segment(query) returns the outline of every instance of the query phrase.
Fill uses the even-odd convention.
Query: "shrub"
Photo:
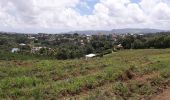
[[[127,85],[123,84],[125,83],[120,82],[116,82],[113,86],[113,90],[115,93],[115,94],[125,97],[127,97],[129,94],[130,93],[128,88]]]
[[[150,79],[149,79],[152,86],[157,86],[161,84],[164,80],[162,77],[158,76],[154,77]]]
[[[0,88],[6,89],[15,88],[21,88],[26,87],[35,86],[41,82],[39,79],[35,78],[27,77],[23,76],[21,77],[11,78],[7,78],[0,81]]]
[[[144,84],[138,89],[138,93],[142,95],[149,95],[153,93],[153,89],[150,84]]]
[[[170,70],[169,69],[165,69],[161,71],[160,74],[163,78],[170,78]]]

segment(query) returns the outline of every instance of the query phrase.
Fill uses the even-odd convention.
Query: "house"
[[[18,52],[21,50],[18,48],[12,48],[11,52],[13,53]]]
[[[35,39],[35,37],[28,37],[28,39]]]
[[[91,35],[86,35],[87,42],[89,43],[91,39]]]
[[[85,56],[87,61],[88,58],[92,58],[96,56],[96,54],[89,54]]]
[[[22,43],[18,45],[22,46],[25,46],[27,44]]]
[[[138,35],[143,36],[145,34],[140,34]]]
[[[31,49],[31,53],[37,53],[35,52],[40,51],[40,49],[44,48],[42,47],[34,47]]]
[[[118,50],[122,50],[123,48],[122,44],[120,44],[116,46],[115,49]]]
[[[80,40],[81,45],[84,45],[84,40]]]

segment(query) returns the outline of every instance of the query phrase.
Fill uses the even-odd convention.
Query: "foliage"
[[[121,43],[125,49],[140,49],[155,48],[169,48],[170,46],[170,37],[169,33],[164,33],[166,34],[160,33],[156,34],[147,34],[143,36],[134,35],[136,36],[134,36],[130,34],[126,36],[123,38],[119,38],[119,43]]]
[[[64,43],[58,43],[54,51],[53,55],[59,59],[66,59],[64,60],[59,60],[53,59],[47,49],[40,49],[39,54],[35,54],[13,53],[5,52],[4,50],[0,52],[0,99],[48,99],[63,99],[80,97],[83,99],[96,99],[94,98],[103,99],[111,99],[115,98],[126,99],[141,99],[146,96],[146,97],[152,95],[157,89],[165,81],[169,79],[169,73],[170,65],[169,61],[170,53],[170,49],[151,49],[129,50],[124,50],[111,54],[111,42],[107,41],[111,37],[103,36],[98,37],[92,37],[93,46],[92,43],[88,43],[84,46],[76,43],[68,43],[68,40],[63,40]],[[145,75],[151,74],[154,72],[160,73],[160,77],[153,77],[143,80],[148,82],[132,80],[136,77],[141,77]],[[89,60],[81,59],[71,59],[74,58],[78,58],[82,57],[87,53],[98,53],[104,55],[101,57],[96,57]],[[142,37],[138,37],[139,41],[146,42]],[[136,42],[132,41],[128,39],[134,39],[130,37],[125,41]],[[134,75],[130,78],[128,78],[129,73]],[[72,37],[78,37],[83,38],[76,34]],[[127,78],[125,81],[119,78]],[[129,44],[127,44],[127,49],[132,47],[128,47]],[[144,38],[153,38],[149,36]],[[46,39],[45,38],[41,40],[41,42]],[[70,37],[70,34],[65,36]],[[134,45],[134,48],[139,48]],[[88,94],[92,94],[89,97]],[[95,90],[100,90],[98,92]],[[139,46],[141,48],[143,47]]]

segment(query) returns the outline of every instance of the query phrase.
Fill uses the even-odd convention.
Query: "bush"
[[[159,76],[155,76],[157,77],[154,77],[148,80],[152,81],[150,82],[152,86],[158,86],[165,80],[161,77]]]
[[[115,93],[115,94],[125,97],[129,96],[129,92],[130,93],[128,88],[124,83],[120,82],[116,82],[113,86],[113,90]]]
[[[21,77],[11,78],[7,78],[0,81],[0,88],[6,89],[15,88],[21,88],[35,86],[41,82],[39,79],[35,78],[27,77],[23,76]]]
[[[164,78],[170,78],[170,70],[168,69],[164,69],[166,70],[162,70],[160,73],[160,75]]]

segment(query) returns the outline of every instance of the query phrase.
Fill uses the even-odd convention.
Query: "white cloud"
[[[0,30],[8,31],[13,29],[19,31],[47,31],[51,32],[76,30],[93,29],[109,29],[116,28],[135,27],[144,28],[142,27],[168,29],[170,25],[170,4],[169,0],[142,0],[138,3],[134,3],[129,0],[100,0],[93,6],[95,7],[91,7],[86,1],[90,0],[59,0],[61,1],[55,0],[0,0],[0,20],[1,26]],[[82,6],[87,9],[94,8],[92,15],[83,15],[75,9],[78,5]]]
[[[152,17],[154,17],[158,19],[159,20],[170,20],[170,6],[166,5],[168,4],[162,3],[160,3],[156,5],[154,10],[153,10],[151,14],[152,14]]]

